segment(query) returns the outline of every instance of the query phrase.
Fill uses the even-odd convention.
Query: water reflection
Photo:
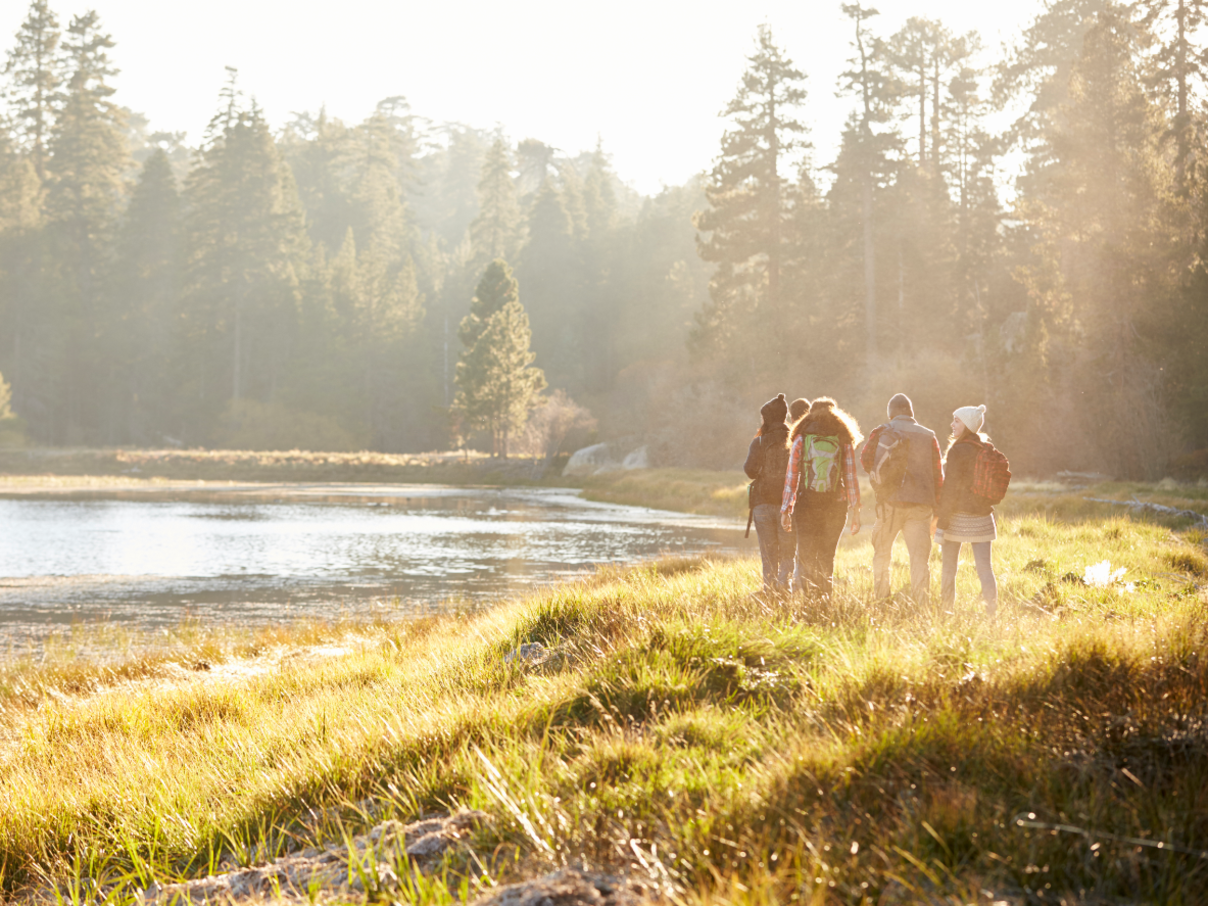
[[[312,488],[281,489],[280,496],[214,495],[191,499],[151,500],[128,494],[102,499],[6,499],[0,503],[0,639],[35,638],[64,624],[105,618],[146,628],[176,623],[187,613],[206,619],[258,622],[370,606],[375,599],[397,598],[410,610],[425,611],[455,599],[476,604],[587,570],[600,563],[630,562],[668,551],[736,550],[745,545],[740,527],[728,521],[582,501],[571,491],[555,489],[470,490],[408,487],[365,492]]]

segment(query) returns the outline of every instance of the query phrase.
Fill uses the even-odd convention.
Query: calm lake
[[[135,493],[121,499],[0,499],[0,644],[22,647],[68,625],[102,620],[144,629],[176,625],[185,617],[252,624],[317,615],[366,614],[379,607],[403,614],[488,604],[491,600],[582,573],[604,563],[627,563],[667,553],[756,551],[754,536],[744,541],[741,524],[725,520],[583,501],[567,489],[462,489],[428,486],[357,488],[284,488],[280,493],[185,495],[185,499],[142,499]]]

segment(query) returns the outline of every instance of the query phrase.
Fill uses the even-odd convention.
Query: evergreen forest
[[[570,154],[540,140],[416,117],[404,97],[387,97],[359,124],[304,112],[277,129],[230,69],[205,134],[190,142],[126,108],[112,86],[120,53],[96,11],[60,21],[48,0],[34,0],[4,56],[0,170],[0,413],[38,445],[169,446],[417,452],[472,446],[502,455],[600,439],[648,447],[653,464],[731,468],[741,461],[766,398],[831,395],[871,429],[894,391],[911,395],[920,420],[944,435],[953,407],[987,403],[987,428],[1019,473],[1042,475],[1069,468],[1137,479],[1208,475],[1208,46],[1203,39],[1208,0],[1050,0],[1012,46],[994,48],[920,15],[892,33],[861,0],[845,5],[851,60],[838,85],[820,84],[785,54],[771,26],[760,27],[733,97],[716,99],[727,124],[710,173],[642,197],[614,173],[605,144]],[[485,403],[471,389],[486,386],[481,339],[505,332],[526,391]],[[814,153],[810,96],[840,91],[851,105],[834,160]]]

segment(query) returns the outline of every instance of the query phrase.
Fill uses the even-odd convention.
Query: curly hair
[[[807,415],[795,424],[793,428],[790,443],[800,436],[809,434],[831,436],[837,436],[841,443],[857,445],[863,438],[855,418],[837,406],[832,398],[822,397],[813,401]]]

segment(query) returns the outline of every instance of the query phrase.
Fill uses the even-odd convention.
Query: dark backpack
[[[901,488],[907,472],[909,461],[909,448],[908,439],[902,434],[890,428],[879,435],[877,447],[874,452],[873,467],[869,472],[870,480],[878,505],[885,505]]]
[[[974,464],[973,477],[971,488],[972,493],[988,500],[992,505],[1000,503],[1005,497],[1011,477],[1008,458],[986,440],[981,445]]]

